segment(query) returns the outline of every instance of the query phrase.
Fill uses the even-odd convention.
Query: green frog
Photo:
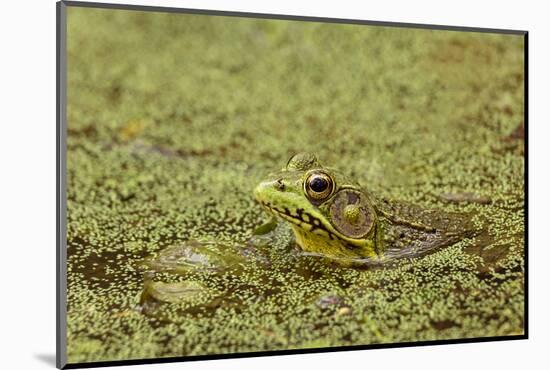
[[[290,223],[298,247],[305,253],[327,257],[346,264],[365,263],[382,263],[401,257],[415,257],[454,243],[462,239],[473,235],[475,231],[470,215],[444,212],[440,210],[426,209],[408,203],[376,197],[366,187],[362,186],[338,170],[323,166],[313,153],[300,153],[291,157],[283,169],[270,175],[255,188],[254,193],[256,198],[269,212]]]
[[[316,156],[308,153],[300,153],[293,156],[282,170],[271,174],[254,189],[254,194],[259,203],[272,214],[286,222],[272,220],[254,230],[248,244],[224,243],[217,240],[191,240],[167,248],[143,262],[148,271],[145,275],[144,289],[140,300],[143,313],[154,313],[160,303],[164,302],[196,305],[196,301],[205,300],[210,306],[229,302],[227,296],[231,291],[214,291],[204,283],[218,279],[229,279],[236,290],[249,285],[246,281],[238,282],[244,271],[253,266],[266,271],[274,268],[273,261],[279,266],[299,266],[303,259],[321,257],[331,262],[327,266],[336,267],[364,267],[379,265],[405,257],[417,257],[475,235],[475,230],[470,215],[423,208],[408,203],[377,197],[340,171],[321,165]],[[167,281],[156,281],[166,274],[173,276]],[[296,273],[310,274],[297,268]]]

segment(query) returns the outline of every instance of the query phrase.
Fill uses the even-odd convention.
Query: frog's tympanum
[[[426,209],[407,203],[378,198],[371,194],[368,190],[337,170],[321,165],[314,154],[302,153],[293,156],[281,171],[271,174],[254,189],[255,197],[267,210],[290,223],[296,238],[296,243],[304,252],[329,257],[343,261],[363,261],[380,262],[399,257],[419,256],[440,247],[452,244],[472,233],[473,227],[468,215]]]

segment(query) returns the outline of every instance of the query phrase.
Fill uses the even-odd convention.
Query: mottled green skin
[[[67,268],[68,272],[67,338],[69,362],[82,362],[450,339],[521,334],[523,330],[524,288],[524,144],[516,133],[524,115],[523,40],[521,36],[305,22],[292,22],[129,11],[68,8]],[[267,173],[282,166],[281,160],[301,151],[317,153],[325,163],[339,169],[381,198],[398,199],[428,209],[474,214],[473,223],[485,232],[419,258],[397,259],[391,268],[343,268],[316,257],[294,253],[292,230],[281,225],[253,237],[250,232],[266,222],[266,213],[251,194]],[[152,282],[177,283],[176,289],[203,287],[203,293],[175,303],[151,304],[149,315],[140,304],[145,284],[152,283],[141,268],[146,258],[192,241],[219,246],[211,257],[214,266],[217,256],[238,256],[233,250],[249,250],[240,271],[222,270],[155,273]],[[456,202],[452,199],[488,199],[492,202]]]
[[[367,190],[337,170],[321,166],[315,155],[308,153],[301,153],[293,156],[282,170],[271,174],[254,189],[256,199],[270,212],[291,224],[299,246],[302,250],[335,259],[346,264],[376,263],[387,262],[398,257],[417,257],[444,246],[450,245],[464,238],[474,236],[474,227],[468,215],[446,212],[435,209],[427,209],[407,203],[377,198]],[[323,200],[313,199],[307,196],[305,185],[309,175],[320,172],[329,175],[335,188],[329,197]],[[349,232],[336,225],[349,225],[354,228]],[[364,229],[364,235],[352,232],[358,229]],[[358,220],[358,212],[366,215],[363,219]],[[359,202],[358,195],[363,202]]]

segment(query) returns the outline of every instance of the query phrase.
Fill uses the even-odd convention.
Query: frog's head
[[[359,185],[338,171],[321,165],[314,154],[307,153],[299,153],[290,158],[286,166],[281,171],[271,174],[255,188],[254,192],[257,200],[272,213],[291,223],[298,245],[305,251],[335,257],[374,257],[378,254],[376,245],[378,222],[375,210],[367,193],[362,190]]]

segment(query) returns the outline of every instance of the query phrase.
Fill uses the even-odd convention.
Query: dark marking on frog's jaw
[[[296,214],[293,214],[287,207],[279,208],[267,202],[259,200],[259,202],[266,208],[270,211],[290,222],[309,232],[314,232],[318,230],[328,235],[331,240],[340,239],[339,237],[327,229],[326,228],[319,219],[312,215],[305,212],[301,207],[296,210]],[[305,229],[304,225],[308,225],[309,229]]]

